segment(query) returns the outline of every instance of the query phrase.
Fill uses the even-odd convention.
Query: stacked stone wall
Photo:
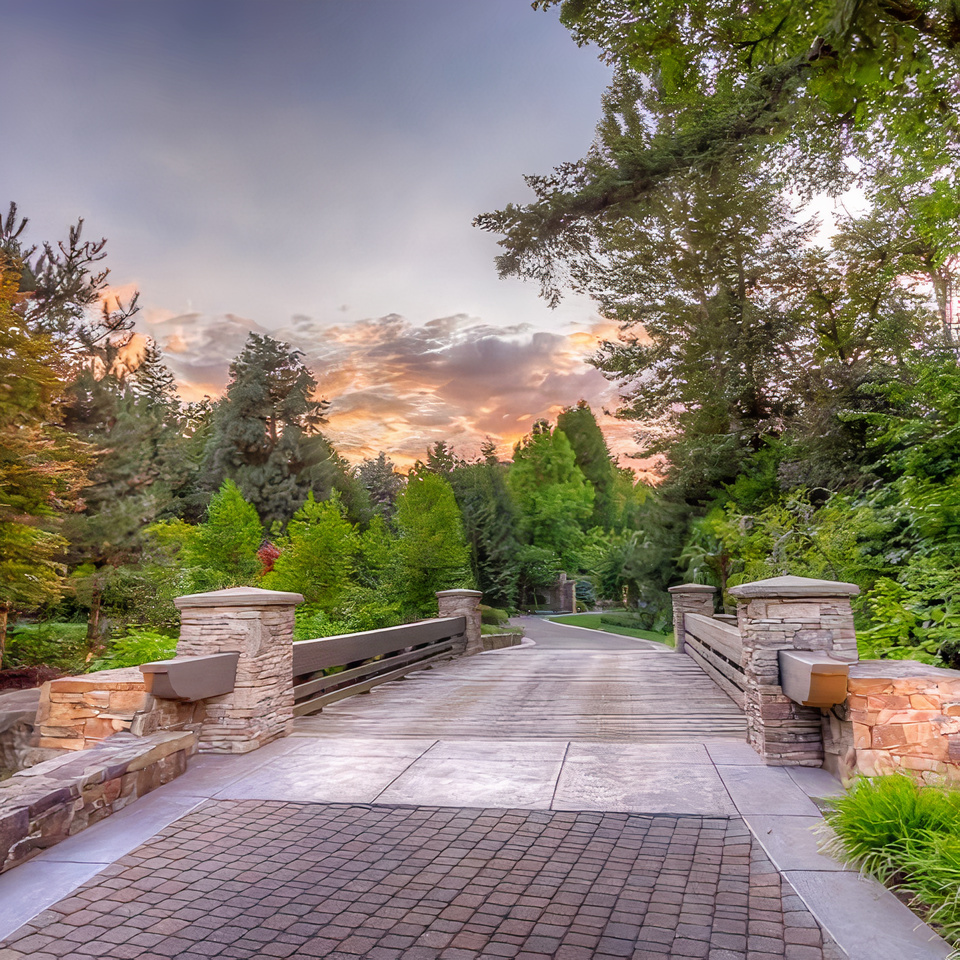
[[[144,737],[122,732],[82,752],[70,752],[17,773],[0,784],[0,873],[21,864],[45,849],[122,809],[132,801],[180,775],[186,770],[187,757],[196,750],[197,736],[189,731],[165,731]]]
[[[81,676],[56,679],[43,685],[35,725],[38,737],[36,745],[41,749],[82,750],[99,743],[119,732],[128,731],[138,736],[144,736],[162,730],[188,730],[199,733],[204,717],[204,703],[184,703],[156,698],[149,694],[138,667],[95,672]]]
[[[843,780],[856,775],[873,776],[900,772],[908,774],[923,782],[960,781],[960,672],[929,667],[910,661],[864,661],[854,668],[848,681],[848,699],[844,705],[824,714],[822,723],[825,754],[824,766]]]
[[[849,595],[833,597],[808,597],[741,596],[738,606],[738,626],[742,636],[746,682],[745,703],[749,742],[770,765],[822,766],[823,758],[821,712],[818,708],[802,706],[785,696],[779,684],[779,650],[821,651],[841,660],[855,661],[858,656]],[[810,592],[815,591],[817,581],[811,581]],[[776,590],[775,581],[770,581],[770,590]],[[750,588],[761,589],[759,584],[750,584]]]
[[[246,753],[289,733],[293,722],[293,639],[295,608],[303,599],[301,595],[250,588],[236,588],[182,597],[175,601],[181,612],[181,630],[177,656],[194,656],[239,651],[234,691],[205,700],[205,714],[200,735],[200,751],[215,753]]]

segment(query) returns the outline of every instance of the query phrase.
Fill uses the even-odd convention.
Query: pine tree
[[[205,454],[205,469],[208,485],[217,486],[225,479],[233,480],[267,523],[287,520],[305,499],[310,488],[300,474],[305,465],[304,443],[325,421],[323,414],[329,403],[312,399],[318,383],[300,359],[301,353],[271,338],[251,333],[242,352],[230,366],[231,381],[223,398],[216,406],[212,431]]]
[[[355,475],[366,491],[374,510],[385,519],[392,519],[395,513],[396,500],[404,486],[404,477],[396,471],[396,465],[381,451],[375,459],[365,459],[355,468]]]
[[[50,336],[31,332],[17,312],[19,269],[0,251],[0,661],[3,654],[9,615],[35,608],[58,597],[63,586],[65,540],[58,531],[63,516],[75,506],[80,489],[85,483],[85,449],[58,426],[58,404],[64,388],[55,371],[56,346]]]

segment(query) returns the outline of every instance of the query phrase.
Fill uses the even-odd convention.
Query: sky
[[[496,238],[471,226],[474,216],[531,197],[521,177],[582,156],[590,146],[609,72],[592,49],[578,49],[552,12],[533,11],[526,0],[187,0],[30,0],[0,0],[0,127],[6,134],[0,156],[0,205],[11,199],[31,221],[28,240],[58,239],[79,216],[89,237],[107,237],[112,284],[122,293],[141,291],[137,330],[159,342],[188,400],[221,392],[249,330],[272,335],[302,350],[331,406],[327,435],[353,461],[384,450],[402,465],[424,455],[428,445],[443,438],[468,457],[491,435],[505,452],[535,421],[585,397],[599,414],[615,453],[635,451],[629,426],[601,413],[617,407],[617,391],[585,360],[615,329],[583,298],[570,298],[555,312],[538,299],[536,286],[495,276]]]

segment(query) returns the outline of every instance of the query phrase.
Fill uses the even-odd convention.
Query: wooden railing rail
[[[743,709],[745,704],[746,679],[744,670],[742,637],[737,627],[702,614],[686,613],[684,617],[685,635],[684,652],[691,656],[718,685]]]
[[[320,711],[324,706],[357,693],[368,691],[378,684],[403,677],[410,672],[463,653],[466,643],[466,617],[437,618],[384,629],[295,642],[293,646],[294,716],[303,716]],[[336,667],[345,668],[337,672],[329,672]]]

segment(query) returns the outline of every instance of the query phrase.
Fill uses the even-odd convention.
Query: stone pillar
[[[840,660],[855,662],[858,658],[850,598],[860,592],[854,584],[787,576],[735,586],[728,592],[737,600],[738,624],[742,639],[746,681],[745,710],[748,726],[748,740],[769,766],[822,766],[823,754],[820,709],[801,705],[785,697],[779,685],[778,651],[784,649],[824,652]]]
[[[684,653],[685,639],[683,618],[686,613],[699,614],[710,617],[714,615],[714,601],[713,596],[717,590],[713,586],[698,584],[684,584],[668,588],[672,596],[673,618],[675,641],[675,652]]]
[[[437,592],[440,618],[462,616],[466,618],[466,644],[463,655],[471,655],[482,652],[483,648],[481,637],[481,615],[479,606],[482,595],[481,591],[466,589],[453,589]]]
[[[240,653],[234,689],[231,693],[205,700],[206,716],[200,732],[200,751],[208,753],[247,753],[288,733],[293,721],[292,650],[295,607],[304,600],[300,594],[249,588],[233,588],[179,597],[174,601],[181,612],[181,630],[177,656],[194,656],[236,651]]]

